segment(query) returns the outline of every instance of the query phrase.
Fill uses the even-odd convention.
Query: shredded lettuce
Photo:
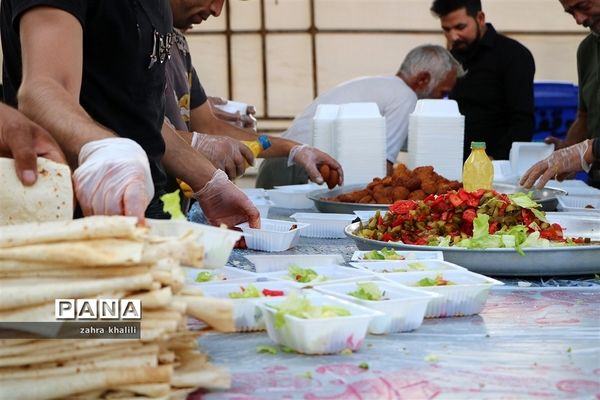
[[[309,268],[303,268],[296,265],[292,265],[288,267],[288,272],[292,279],[298,282],[303,283],[307,283],[312,281],[318,278],[319,274],[315,271]]]
[[[536,217],[543,222],[548,222],[544,213],[539,209],[541,206],[532,199],[532,193],[527,194],[520,192],[508,195],[509,198],[513,203],[522,208],[528,209],[532,211],[535,217]]]
[[[214,279],[213,275],[209,272],[205,271],[200,273],[199,272],[195,280],[196,282],[200,282],[200,283],[204,282],[208,282]]]
[[[250,284],[245,287],[246,288],[242,287],[240,292],[231,292],[227,295],[233,299],[256,298],[261,297],[261,293],[260,292],[256,287],[251,284]]]
[[[455,285],[455,283],[451,281],[444,279],[442,274],[436,274],[435,278],[432,278],[426,277],[416,282],[414,286],[424,287],[435,286],[444,286]]]
[[[171,217],[171,219],[186,219],[186,218],[181,209],[180,198],[179,194],[180,190],[178,189],[173,192],[162,195],[160,199],[163,203],[163,212],[168,213]]]
[[[402,260],[405,258],[402,256],[397,254],[394,249],[383,248],[380,250],[373,250],[369,252],[364,254],[364,259],[371,260]]]
[[[423,263],[421,262],[412,262],[407,264],[410,270],[422,271],[426,270],[427,266]]]
[[[363,283],[358,283],[356,284],[358,288],[357,290],[348,293],[348,295],[364,300],[375,301],[385,300],[384,296],[386,291],[382,291],[375,283],[371,282],[365,282]]]
[[[285,315],[291,315],[296,317],[305,319],[330,318],[344,316],[351,316],[351,312],[341,307],[326,305],[318,306],[311,303],[309,299],[294,292],[291,292],[288,297],[277,305],[270,305],[277,310],[274,317],[275,327],[279,329],[285,325]]]

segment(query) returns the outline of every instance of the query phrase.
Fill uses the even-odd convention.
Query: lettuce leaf
[[[241,287],[241,291],[239,292],[231,292],[228,294],[229,298],[236,299],[252,298],[256,298],[261,297],[261,293],[260,292],[256,287],[251,284],[250,284],[245,287]]]
[[[375,283],[371,282],[366,282],[362,283],[358,283],[356,284],[358,288],[357,290],[348,293],[348,295],[355,297],[359,299],[373,301],[377,301],[384,300],[384,296],[385,292],[380,289]]]
[[[293,292],[292,291],[285,300],[276,305],[272,305],[270,306],[277,310],[274,317],[275,327],[279,329],[285,325],[285,315],[291,315],[296,317],[305,319],[326,318],[331,318],[341,316],[351,316],[351,312],[341,307],[327,305],[319,306],[313,304],[305,297]]]
[[[160,199],[163,203],[163,212],[168,213],[171,217],[171,219],[181,219],[185,220],[186,218],[181,209],[180,198],[179,194],[180,190],[178,189],[173,192],[162,195]]]

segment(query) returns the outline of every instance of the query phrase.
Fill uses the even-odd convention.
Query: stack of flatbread
[[[232,309],[230,303],[204,298],[184,290],[184,276],[180,264],[202,267],[203,249],[191,230],[178,237],[150,237],[147,229],[138,227],[133,217],[90,217],[77,220],[26,224],[0,227],[0,321],[38,322],[55,321],[54,299],[140,299],[142,304],[141,339],[0,339],[0,399],[180,398],[199,387],[211,389],[230,387],[230,378],[228,370],[208,364],[207,356],[198,350],[197,339],[201,332],[189,330],[186,323],[187,315],[195,317],[222,331],[233,331]]]

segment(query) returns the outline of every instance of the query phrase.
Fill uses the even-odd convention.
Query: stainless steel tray
[[[307,197],[313,201],[316,207],[320,212],[329,213],[351,213],[355,210],[387,210],[390,204],[369,204],[353,203],[329,201],[324,199],[333,197],[365,188],[368,184],[357,184],[345,186],[334,190],[321,189],[308,193]],[[555,211],[558,204],[558,196],[568,194],[564,190],[547,187],[541,190],[531,189],[526,189],[517,185],[503,184],[494,184],[494,189],[501,193],[510,194],[520,192],[528,193],[533,191],[533,199],[541,205],[543,211]]]
[[[446,261],[455,263],[475,272],[487,275],[502,276],[550,276],[573,275],[600,273],[600,245],[587,245],[567,247],[539,248],[533,248],[523,249],[526,255],[520,255],[513,249],[469,249],[449,247],[411,245],[395,242],[386,242],[362,238],[353,234],[360,227],[357,222],[347,226],[345,230],[346,235],[354,240],[359,250],[377,250],[385,247],[403,250],[413,250],[442,251]],[[581,236],[588,237],[595,241],[600,240],[600,218],[590,218],[585,216],[567,215],[559,213],[548,213],[548,220],[559,223],[565,228],[565,234],[569,236]]]

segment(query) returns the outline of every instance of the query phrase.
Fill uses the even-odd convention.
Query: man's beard
[[[583,22],[583,26],[590,29],[591,32],[596,35],[600,35],[600,26],[597,26],[599,21],[600,21],[600,16],[594,16],[596,17],[591,17],[590,19]]]
[[[451,51],[451,53],[457,56],[465,56],[471,53],[478,45],[481,39],[481,31],[479,26],[477,23],[476,28],[476,37],[471,43],[467,43],[463,41],[455,42]],[[456,47],[456,43],[464,43],[466,46],[459,48]]]

